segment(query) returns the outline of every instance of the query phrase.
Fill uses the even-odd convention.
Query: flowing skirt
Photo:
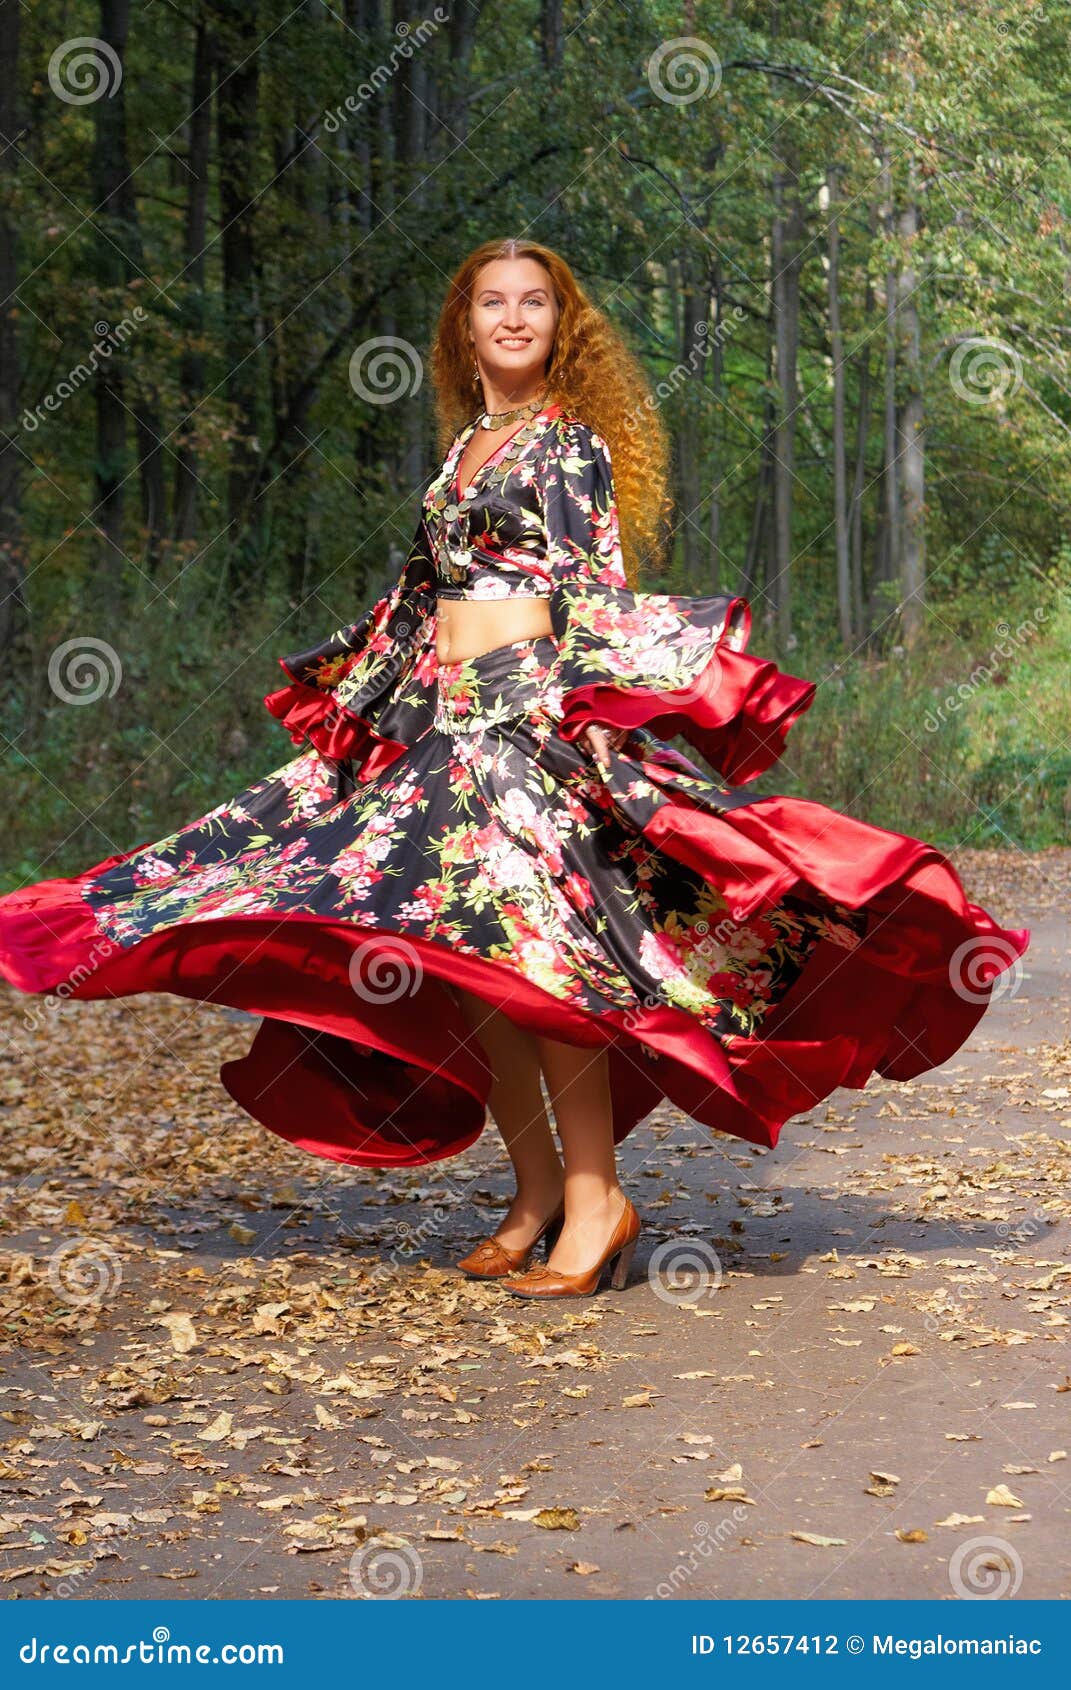
[[[937,848],[806,800],[729,788],[643,728],[635,729],[604,770],[584,747],[559,735],[545,680],[558,644],[549,634],[438,667],[434,724],[372,780],[355,785],[350,766],[309,749],[168,837],[0,898],[0,972],[21,990],[83,999],[160,991],[241,1008],[263,1018],[247,1055],[220,1068],[226,1090],[262,1125],[312,1154],[358,1165],[416,1165],[456,1154],[483,1130],[492,1072],[451,988],[459,985],[533,1032],[608,1053],[616,1143],[666,1097],[700,1124],[772,1146],[783,1123],[841,1086],[863,1087],[871,1073],[906,1080],[950,1058],[983,1015],[998,976],[1003,990],[1029,943],[1029,930],[1003,929],[968,899],[952,866]]]

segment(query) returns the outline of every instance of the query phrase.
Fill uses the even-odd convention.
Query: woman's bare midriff
[[[463,660],[481,655],[500,646],[553,633],[547,599],[534,597],[517,597],[512,599],[479,601],[437,598],[436,657],[440,663]]]

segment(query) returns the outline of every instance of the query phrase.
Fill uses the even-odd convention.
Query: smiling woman
[[[605,1268],[622,1284],[641,1224],[617,1177],[615,1147],[664,1097],[708,1127],[770,1146],[785,1121],[843,1085],[861,1087],[872,1072],[906,1080],[948,1059],[984,1013],[995,981],[1027,950],[1028,930],[1003,929],[967,898],[951,864],[937,848],[806,801],[745,790],[781,753],[791,726],[812,703],[816,685],[746,652],[752,612],[742,596],[685,597],[641,590],[630,575],[636,536],[655,531],[664,496],[664,438],[641,372],[559,256],[540,246],[509,242],[482,247],[465,259],[444,303],[434,355],[446,454],[424,495],[417,530],[397,583],[358,620],[281,663],[288,681],[264,701],[301,748],[297,757],[170,836],[109,858],[69,880],[42,881],[0,901],[0,968],[21,989],[87,998],[157,990],[236,1005],[265,1017],[247,1056],[221,1069],[227,1089],[258,1121],[315,1154],[355,1163],[403,1167],[454,1155],[479,1136],[490,1108],[516,1172],[517,1193],[497,1231],[459,1265],[524,1297],[578,1296],[596,1289]],[[551,1245],[547,1266],[523,1271],[539,1238]],[[710,766],[705,771],[666,741],[681,735]],[[542,1093],[544,1081],[562,1151],[560,1159]],[[474,370],[484,405],[473,417]]]
[[[508,448],[526,442],[525,428],[546,399],[546,371],[560,314],[544,269],[533,257],[500,258],[485,265],[475,287],[468,335],[473,351],[475,372],[484,387],[485,415],[467,426],[449,457],[454,470],[448,479],[448,502],[440,507],[446,522],[470,515],[483,470],[500,465]],[[461,548],[456,547],[447,573],[454,592],[443,582],[438,593],[436,656],[444,663],[472,658],[497,646],[550,634],[551,628],[544,596],[520,581],[500,580],[497,591],[481,591],[476,580],[468,581],[469,569]],[[474,515],[468,525],[476,550],[481,533]]]

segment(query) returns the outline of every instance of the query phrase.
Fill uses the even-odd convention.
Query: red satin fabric
[[[781,756],[792,724],[813,704],[817,683],[787,674],[769,660],[763,660],[720,644],[695,684],[678,692],[627,690],[597,682],[572,689],[565,695],[559,733],[572,741],[589,721],[631,728],[645,726],[663,740],[680,733],[698,748],[729,785],[743,785],[771,766]]]
[[[861,1087],[872,1072],[906,1080],[953,1055],[985,1012],[992,982],[1028,949],[1030,930],[1002,929],[966,898],[947,859],[935,848],[798,799],[771,796],[713,815],[680,802],[661,807],[646,832],[652,844],[714,879],[738,919],[794,888],[808,887],[873,916],[867,938],[854,952],[822,939],[791,989],[769,1014],[759,1037],[716,1040],[685,1012],[666,1006],[594,1017],[568,1007],[505,966],[458,953],[445,945],[309,916],[252,915],[181,923],[126,948],[100,935],[78,888],[127,855],[113,856],[72,878],[47,881],[0,899],[0,972],[24,991],[89,999],[155,990],[230,1005],[266,1017],[245,1057],[222,1065],[222,1082],[250,1116],[303,1150],[341,1162],[379,1166],[417,1165],[453,1155],[473,1142],[483,1128],[490,1077],[446,982],[467,988],[530,1030],[581,1045],[608,1046],[615,1135],[617,1143],[665,1096],[698,1122],[766,1146],[775,1144],[782,1124],[842,1085]],[[354,993],[349,970],[354,951],[371,944],[382,958],[419,956],[423,976],[415,995],[374,1003]],[[970,991],[949,970],[960,946],[982,957]]]

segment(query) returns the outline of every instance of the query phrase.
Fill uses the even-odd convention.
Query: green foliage
[[[957,604],[955,622],[935,610],[912,649],[897,647],[880,659],[857,657],[824,674],[818,647],[795,652],[789,668],[822,680],[812,710],[793,728],[785,756],[760,789],[788,791],[841,808],[889,829],[944,844],[1011,844],[1027,850],[1071,842],[1071,754],[1066,743],[1066,724],[1071,715],[1071,568],[1065,553],[1036,593],[1022,587],[1017,601],[1002,592],[987,598],[981,586]]]
[[[100,193],[101,104],[60,99],[42,72],[60,42],[102,29],[99,7],[47,1],[21,10],[17,142],[0,177],[0,214],[17,237],[17,406],[21,507],[12,553],[28,560],[3,675],[9,879],[33,862],[55,872],[159,834],[226,796],[290,750],[259,701],[280,679],[274,656],[357,618],[392,568],[437,457],[427,359],[447,281],[468,249],[492,236],[525,232],[561,251],[642,357],[677,447],[677,541],[654,590],[704,593],[715,576],[705,545],[714,489],[720,512],[717,587],[737,591],[751,543],[771,394],[771,230],[779,171],[802,217],[799,357],[791,548],[794,644],[780,658],[788,669],[827,678],[779,773],[807,793],[902,828],[968,837],[1063,838],[1062,788],[1067,626],[1054,616],[947,720],[924,726],[947,678],[972,674],[1002,619],[1014,626],[1066,576],[1071,423],[1071,337],[1062,321],[1071,171],[1067,0],[1009,11],[995,0],[767,6],[700,0],[686,14],[668,0],[567,8],[562,62],[542,51],[538,0],[479,7],[471,56],[457,53],[458,31],[427,20],[399,32],[387,7],[362,31],[352,9],[252,0],[132,8],[122,89],[127,152],[123,193]],[[926,616],[922,639],[904,652],[899,583],[881,579],[887,284],[905,264],[915,271],[925,423]],[[860,468],[864,619],[843,651],[836,608],[826,170],[840,174],[840,277],[850,477],[860,410],[868,423]],[[112,641],[124,668],[118,693],[91,706],[60,705],[43,676],[56,645],[82,631]],[[188,251],[195,133],[194,54],[199,19],[215,42],[203,252]],[[125,438],[104,447],[98,437],[96,383],[79,376],[104,325],[135,322],[121,361]],[[389,405],[360,394],[349,359],[385,335],[404,340],[413,379]],[[773,655],[771,511],[754,560],[752,649]],[[147,522],[135,416],[156,434],[163,485],[158,533]],[[717,291],[726,328],[717,389],[710,345],[687,344],[685,296],[708,321]],[[102,561],[102,473],[111,467],[121,485],[120,557]],[[176,490],[180,450],[196,454],[193,525],[178,521]],[[917,206],[919,233],[906,238],[895,213]],[[225,138],[217,120],[229,101],[243,120]],[[893,215],[888,217],[881,154],[889,156]]]

